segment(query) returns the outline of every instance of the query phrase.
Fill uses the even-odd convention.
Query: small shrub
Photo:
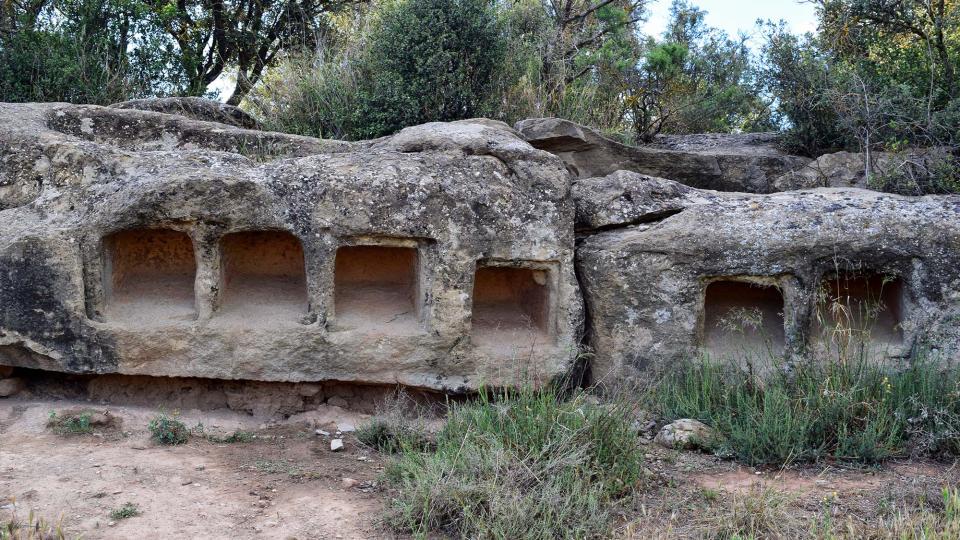
[[[120,507],[111,511],[110,517],[115,520],[120,520],[135,517],[141,515],[141,512],[138,506],[134,503],[130,502],[126,502]]]
[[[151,433],[151,439],[160,444],[167,445],[177,445],[186,443],[189,438],[189,430],[183,423],[165,414],[161,414],[154,417],[148,424],[148,428]]]
[[[431,444],[424,418],[424,411],[421,406],[407,394],[401,391],[391,397],[378,406],[377,415],[369,421],[359,425],[355,435],[360,443],[384,453],[393,454],[405,449],[416,450],[426,450]]]
[[[396,530],[420,536],[439,533],[457,537],[482,538],[575,538],[608,537],[616,512],[636,488],[642,468],[642,456],[630,418],[630,407],[592,405],[580,394],[563,401],[552,391],[526,388],[496,397],[484,389],[475,402],[453,405],[434,447],[426,450],[404,445],[385,470],[385,479],[400,491],[393,501],[388,521]]]
[[[360,443],[384,453],[394,454],[405,448],[424,448],[429,445],[429,441],[421,434],[407,425],[379,418],[376,418],[359,426],[356,432],[356,436]]]
[[[89,434],[93,433],[93,428],[91,424],[92,412],[88,411],[74,412],[62,412],[60,416],[56,412],[51,411],[46,425],[59,435],[74,435]]]
[[[239,430],[237,430],[226,436],[219,436],[212,434],[207,434],[206,437],[209,441],[216,443],[225,443],[229,444],[238,443],[247,443],[253,441],[256,437],[255,433]]]

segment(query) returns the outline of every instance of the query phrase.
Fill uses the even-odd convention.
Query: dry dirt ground
[[[280,424],[266,425],[252,417],[230,412],[183,411],[180,418],[190,428],[202,423],[204,432],[225,435],[239,429],[257,434],[251,442],[217,443],[196,435],[181,446],[161,446],[152,442],[146,426],[157,410],[138,407],[102,406],[123,421],[119,429],[99,430],[93,435],[57,436],[46,427],[49,413],[87,404],[63,401],[0,401],[0,523],[6,523],[14,509],[22,520],[32,511],[53,521],[60,519],[69,539],[77,535],[90,539],[175,538],[365,539],[387,536],[377,523],[384,505],[374,485],[382,462],[378,455],[362,447],[347,433],[343,452],[331,452],[329,438],[316,434],[316,428],[334,432],[338,423],[359,423],[363,417],[334,407],[294,417]],[[142,515],[114,521],[109,513],[128,502],[138,505]],[[344,487],[344,477],[358,481],[354,487]]]
[[[344,452],[330,452],[329,438],[316,433],[317,428],[329,431],[363,422],[367,416],[328,406],[275,423],[231,411],[181,411],[180,420],[193,429],[202,423],[202,433],[223,436],[238,430],[257,435],[250,442],[220,443],[196,434],[184,446],[161,446],[151,442],[146,425],[158,410],[131,406],[99,406],[70,400],[0,399],[0,523],[7,523],[14,512],[22,519],[31,511],[53,521],[61,520],[67,538],[106,539],[198,538],[355,539],[395,537],[380,522],[391,493],[377,484],[385,457],[361,446],[351,434],[346,434]],[[662,449],[648,442],[648,486],[624,519],[616,535],[633,538],[692,538],[721,536],[735,520],[764,519],[790,536],[812,529],[826,519],[866,524],[904,505],[935,504],[943,486],[957,486],[960,476],[954,463],[896,462],[879,469],[853,469],[827,466],[756,470],[707,455]],[[94,435],[56,435],[46,426],[50,412],[82,407],[109,411],[123,421],[118,428],[98,429]],[[127,502],[138,505],[140,516],[116,520],[109,514]]]

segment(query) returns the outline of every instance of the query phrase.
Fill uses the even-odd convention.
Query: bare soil
[[[195,434],[186,445],[163,447],[152,442],[146,426],[157,410],[131,406],[91,407],[96,410],[108,410],[123,421],[119,429],[97,429],[93,435],[58,436],[46,427],[50,412],[92,405],[78,402],[0,400],[0,522],[6,523],[14,511],[23,520],[32,511],[50,521],[61,520],[68,539],[78,535],[88,539],[208,538],[355,539],[390,537],[377,523],[384,506],[376,482],[382,458],[358,444],[350,434],[345,434],[345,450],[331,453],[329,438],[315,433],[321,427],[334,435],[338,424],[357,424],[364,416],[331,407],[268,425],[253,417],[228,411],[185,411],[180,418],[191,429],[202,423],[204,433],[225,436],[237,429],[257,434],[251,442],[219,443]],[[140,516],[116,520],[109,514],[129,501],[141,510]],[[355,479],[356,484],[346,488],[343,478]]]

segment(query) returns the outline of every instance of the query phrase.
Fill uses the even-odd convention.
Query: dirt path
[[[316,427],[335,431],[335,421],[357,423],[357,416],[338,410],[266,427],[253,418],[233,413],[185,413],[180,419],[191,428],[202,422],[206,433],[226,434],[238,429],[253,431],[258,435],[252,442],[225,444],[194,436],[188,444],[169,448],[151,443],[146,426],[156,410],[133,407],[102,407],[123,420],[120,430],[93,435],[59,436],[45,427],[50,411],[90,404],[41,401],[1,401],[0,414],[0,518],[6,519],[13,510],[23,519],[31,510],[51,521],[63,516],[63,528],[70,535],[80,534],[89,539],[209,538],[362,539],[388,536],[376,523],[384,505],[373,487],[380,465],[378,456],[360,447],[348,434],[344,452],[331,453],[328,438],[315,434]],[[110,512],[127,502],[135,503],[143,514],[128,519],[112,520]],[[345,488],[343,477],[355,479],[358,485]]]

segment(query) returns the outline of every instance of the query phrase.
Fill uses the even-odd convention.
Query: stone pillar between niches
[[[189,231],[193,242],[195,257],[197,264],[194,289],[195,295],[195,302],[198,320],[203,321],[210,319],[218,307],[222,297],[221,268],[221,255],[219,247],[220,232],[214,228],[199,223]]]

